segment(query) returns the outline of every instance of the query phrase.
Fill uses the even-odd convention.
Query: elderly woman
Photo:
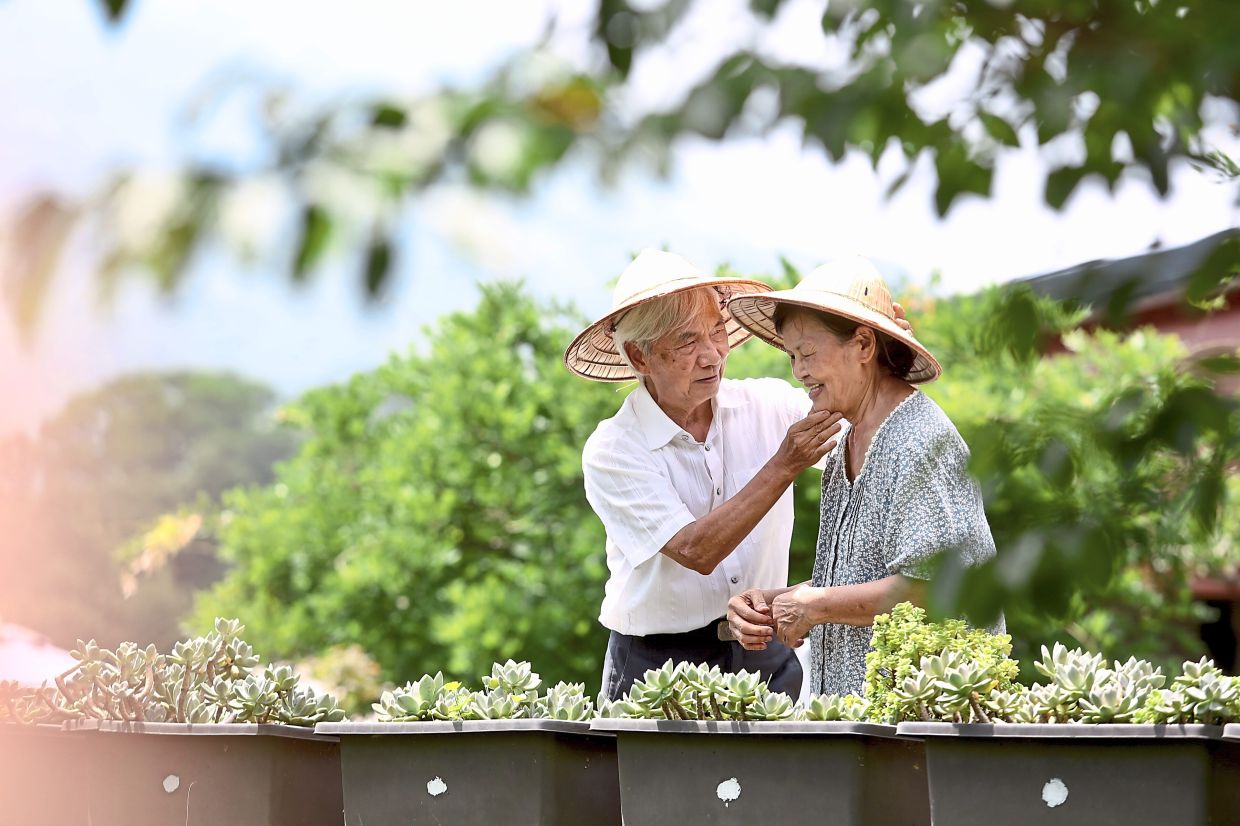
[[[788,353],[794,376],[807,388],[814,409],[841,412],[848,423],[825,463],[821,484],[820,528],[812,580],[789,588],[748,590],[729,600],[728,619],[732,632],[745,648],[760,650],[776,639],[795,648],[808,634],[811,640],[809,686],[811,693],[862,693],[873,619],[899,602],[920,599],[918,583],[929,575],[931,559],[941,552],[959,554],[967,565],[979,564],[996,551],[977,486],[967,473],[968,448],[942,409],[914,386],[937,378],[942,370],[930,352],[894,320],[889,290],[870,262],[857,258],[820,267],[791,290],[734,298],[728,305],[733,317],[753,334]]]

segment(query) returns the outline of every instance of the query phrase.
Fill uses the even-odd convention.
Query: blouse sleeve
[[[944,551],[960,554],[966,565],[977,565],[994,556],[995,548],[977,483],[967,473],[969,449],[952,427],[939,432],[902,456],[904,464],[897,475],[889,516],[884,553],[887,571],[919,579],[930,578],[933,557]]]

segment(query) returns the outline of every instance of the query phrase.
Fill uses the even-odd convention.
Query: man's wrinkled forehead
[[[684,320],[682,324],[666,335],[667,339],[679,341],[688,341],[702,334],[709,334],[721,322],[726,322],[728,317],[727,312],[723,305],[700,304],[690,316]]]

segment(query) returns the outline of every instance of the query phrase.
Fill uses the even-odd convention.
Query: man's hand
[[[815,624],[811,617],[811,602],[823,589],[802,584],[780,595],[773,600],[770,608],[771,618],[774,622],[778,639],[790,648],[799,647]]]
[[[812,466],[836,446],[835,436],[840,432],[841,414],[829,411],[811,411],[804,419],[791,425],[773,459],[781,463],[790,476],[795,476],[807,468]]]
[[[733,637],[747,650],[765,650],[769,642],[774,638],[775,632],[770,606],[766,602],[763,591],[759,589],[750,589],[731,598],[728,603],[727,618]]]

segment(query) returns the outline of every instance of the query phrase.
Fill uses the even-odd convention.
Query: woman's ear
[[[854,334],[853,341],[858,348],[859,363],[866,364],[875,359],[877,355],[877,338],[873,330],[867,326],[860,325]]]

